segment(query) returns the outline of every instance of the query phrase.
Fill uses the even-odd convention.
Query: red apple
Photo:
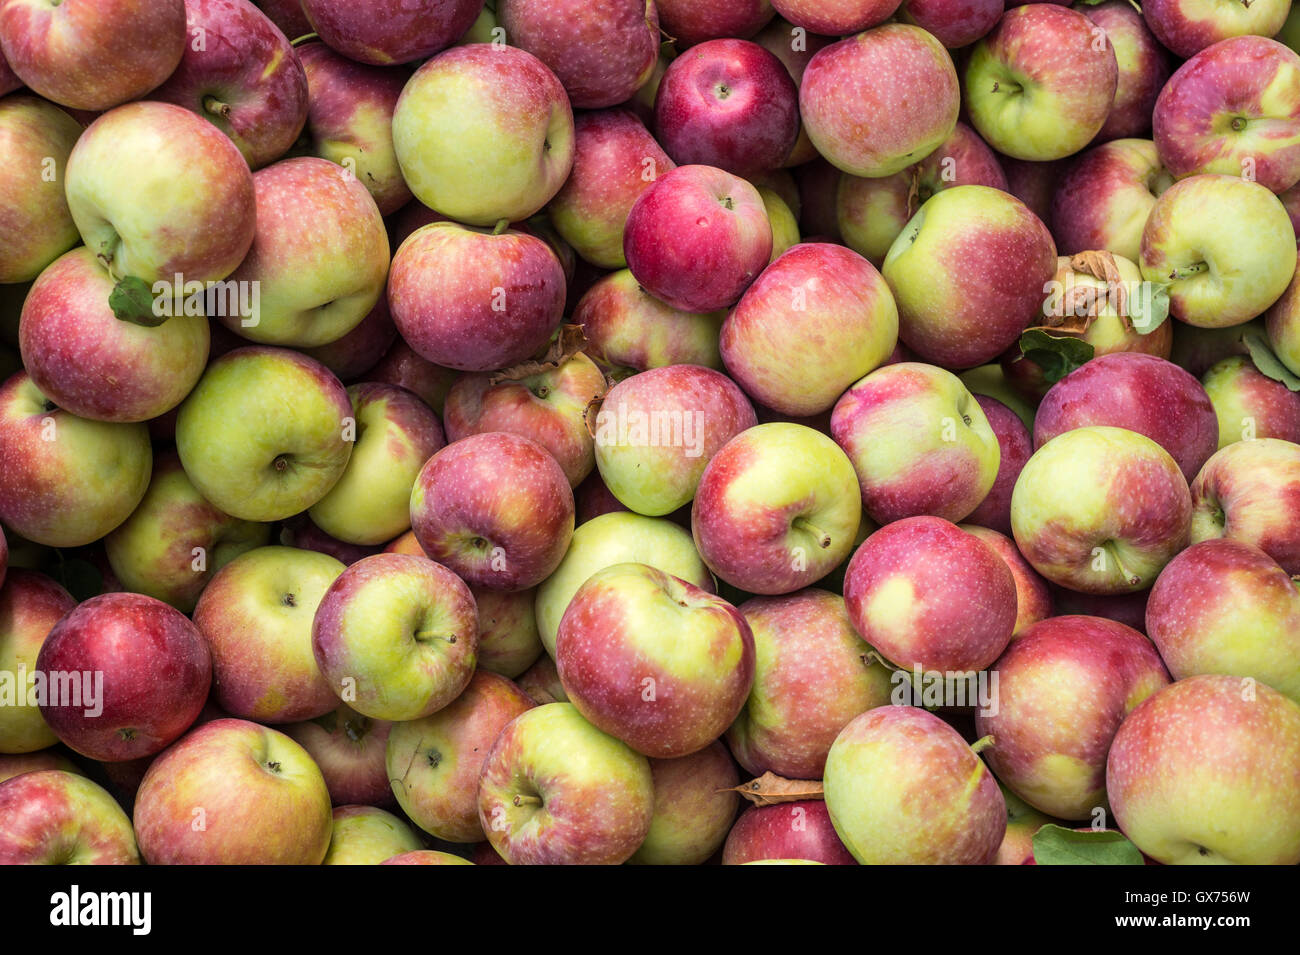
[[[1019,416],[1003,403],[985,395],[973,395],[997,439],[1000,451],[998,471],[992,488],[982,502],[963,519],[966,523],[983,526],[1007,535],[1011,533],[1010,510],[1011,494],[1020,472],[1035,448],[1030,433]]]
[[[1172,183],[1172,178],[1162,165],[1155,146],[1151,141],[1136,139],[1118,139],[1093,148],[1072,162],[1051,198],[1051,223],[1060,253],[1070,255],[1089,250],[1105,250],[1135,262],[1139,260],[1141,239],[1146,220],[1160,193]]]
[[[380,65],[410,62],[427,58],[455,42],[472,26],[482,8],[481,0],[365,0],[302,0],[302,7],[312,27],[325,43],[349,58],[365,63]]]
[[[62,174],[82,127],[72,116],[50,103],[31,95],[8,96],[0,102],[0,151],[10,159],[0,171],[0,228],[9,238],[0,254],[0,283],[29,282],[58,257],[78,242],[78,232],[67,204]]]
[[[722,861],[724,865],[736,865],[772,859],[789,859],[808,860],[829,865],[857,865],[856,861],[842,843],[832,824],[825,802],[818,800],[803,800],[768,806],[750,806],[742,813],[728,835],[723,851]]]
[[[0,865],[40,864],[53,865],[139,865],[140,858],[130,820],[109,794],[94,782],[76,773],[53,769],[26,773],[0,783]]]
[[[696,753],[675,759],[650,759],[655,797],[655,807],[649,833],[637,852],[629,859],[629,864],[670,865],[699,865],[707,861],[723,843],[734,820],[740,797],[734,790],[740,781],[734,761],[721,743],[716,741]]]
[[[706,40],[728,37],[749,38],[759,31],[774,15],[770,0],[655,0],[664,34],[674,39],[680,50]]]
[[[801,27],[812,33],[834,36],[853,34],[874,26],[890,18],[899,5],[899,0],[773,0],[772,4],[778,14],[796,26]]]
[[[1122,0],[1106,0],[1100,3],[1079,5],[1078,10],[1104,31],[1115,53],[1119,72],[1115,98],[1105,122],[1097,135],[1097,141],[1103,142],[1120,138],[1146,135],[1151,129],[1153,109],[1157,98],[1171,73],[1171,57],[1145,24],[1141,12]]]
[[[1223,537],[1257,546],[1275,560],[1289,575],[1300,575],[1300,445],[1274,438],[1235,442],[1216,452],[1206,463],[1192,484],[1191,493],[1193,510],[1191,536],[1192,543]]]
[[[672,308],[646,292],[627,268],[600,279],[587,290],[573,310],[572,321],[582,326],[587,341],[586,354],[616,375],[626,369],[635,372],[668,365],[686,364],[722,369],[719,347],[719,332],[724,312],[694,313]]]
[[[1147,24],[1161,44],[1180,57],[1188,58],[1218,42],[1242,35],[1274,36],[1281,30],[1290,11],[1290,5],[1283,0],[1262,0],[1250,3],[1233,3],[1206,8],[1191,0],[1148,0],[1142,7],[1142,14]]]
[[[1214,407],[1219,423],[1219,449],[1237,441],[1259,438],[1277,438],[1294,443],[1300,443],[1300,395],[1290,390],[1285,384],[1263,375],[1248,357],[1232,356],[1215,364],[1202,376],[1202,383]]]
[[[898,11],[899,20],[919,26],[931,33],[947,48],[956,49],[970,45],[990,32],[1004,12],[1004,3],[1000,0],[904,0]]]
[[[1030,626],[1055,614],[1052,592],[1048,584],[1023,557],[1010,536],[982,526],[966,523],[958,526],[964,531],[989,545],[1006,563],[1015,583],[1017,599],[1017,615],[1012,637],[1013,642]]]
[[[436,365],[420,356],[399,336],[379,362],[367,372],[367,379],[402,386],[418,395],[437,413],[442,414],[445,400],[453,382],[461,375],[457,371]]]
[[[282,727],[284,733],[301,745],[321,771],[335,806],[356,804],[386,808],[396,804],[385,764],[385,748],[393,724],[365,716],[341,704],[338,709],[311,720]]]

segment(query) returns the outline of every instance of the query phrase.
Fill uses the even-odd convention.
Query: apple
[[[13,72],[4,56],[2,48],[0,51],[0,97],[23,87],[23,82]]]
[[[811,34],[805,29],[794,26],[780,17],[776,17],[754,37],[754,41],[781,60],[794,82],[797,91],[800,86],[808,64],[819,51],[835,42],[835,38]],[[783,167],[792,167],[801,165],[817,159],[819,154],[809,138],[801,120],[795,145],[782,163]]]
[[[718,168],[690,164],[672,170],[660,177],[636,199],[627,218],[624,234],[624,253],[631,272],[644,289],[673,308],[693,312],[709,312],[734,304],[769,263],[774,235],[760,195],[750,183]]]
[[[1295,865],[1300,859],[1300,706],[1271,688],[1225,675],[1203,675],[1180,680],[1149,698],[1124,721],[1114,739],[1107,762],[1107,791],[1118,826],[1145,854],[1164,864],[1218,863]]]
[[[556,702],[567,702],[567,697],[558,676],[558,671],[552,657],[544,653],[529,669],[518,678],[517,685],[523,690],[539,705]]]
[[[750,806],[742,812],[727,836],[722,855],[722,865],[738,865],[779,860],[804,860],[830,865],[857,865],[856,860],[841,841],[833,825],[825,802],[818,800],[800,800],[788,803]]]
[[[1031,209],[1049,228],[1053,228],[1052,211],[1052,201],[1061,177],[1069,168],[1070,160],[1064,159],[1045,161],[1026,161],[1006,155],[997,155],[1008,181],[1008,191]]]
[[[999,448],[999,464],[992,488],[978,506],[963,518],[968,523],[982,526],[1007,535],[1011,534],[1010,511],[1011,495],[1020,472],[1033,452],[1033,442],[1029,431],[1018,415],[1006,405],[996,399],[982,395],[973,395],[997,440]]]
[[[383,861],[380,865],[471,865],[475,863],[454,854],[433,850],[417,850],[399,854]]]
[[[678,49],[684,49],[707,40],[726,37],[750,38],[775,16],[770,0],[656,0],[663,33],[674,40]]]
[[[10,568],[0,591],[0,673],[7,675],[6,705],[0,707],[0,754],[23,754],[45,749],[58,741],[58,737],[45,721],[36,700],[31,697],[40,650],[54,626],[78,604],[62,586],[43,574],[29,569]]]
[[[1097,136],[1097,141],[1104,142],[1120,138],[1146,135],[1152,128],[1152,112],[1158,96],[1169,78],[1172,68],[1170,55],[1156,39],[1143,20],[1142,12],[1122,0],[1106,0],[1100,3],[1078,5],[1076,9],[1103,30],[1117,58],[1118,79],[1115,97],[1106,120]]]
[[[661,865],[699,865],[705,863],[722,845],[735,819],[740,796],[734,791],[740,781],[735,764],[724,746],[717,740],[698,752],[680,758],[650,760],[655,802],[649,833],[628,864]]]
[[[957,732],[933,714],[912,706],[881,706],[858,716],[841,731],[828,756],[824,781],[826,805],[836,832],[860,864],[990,864],[996,856],[1008,823],[1006,805],[992,774]]]
[[[1291,6],[1283,0],[1262,0],[1250,3],[1216,5],[1208,9],[1188,0],[1148,0],[1142,7],[1142,13],[1147,25],[1161,44],[1181,58],[1190,58],[1200,51],[1226,39],[1243,35],[1273,36],[1281,30],[1287,19]]]
[[[362,805],[345,805],[334,808],[332,814],[333,821],[329,847],[321,865],[377,865],[396,855],[421,850],[424,845],[405,822],[383,809]]]
[[[386,745],[393,724],[387,721],[373,720],[342,704],[337,709],[308,721],[282,726],[283,732],[302,746],[320,769],[334,805],[362,805],[386,807],[396,804],[385,764]]]
[[[1004,372],[1000,364],[988,364],[961,372],[958,378],[973,395],[991,397],[1017,414],[1027,429],[1032,430],[1035,405],[1039,396],[1033,396],[1032,403],[1013,389],[1013,382]],[[905,358],[899,360],[915,360]]]
[[[898,0],[773,0],[772,4],[778,14],[792,24],[813,33],[831,36],[839,36],[857,33],[887,20],[899,6]]]
[[[999,784],[1007,806],[1008,818],[1006,833],[993,865],[1017,865],[1036,864],[1033,853],[1033,837],[1042,826],[1055,823],[1052,818],[1034,809],[1004,785]]]
[[[393,116],[393,141],[402,174],[415,197],[431,209],[469,225],[492,226],[500,220],[523,221],[544,207],[556,194],[569,175],[574,161],[574,124],[570,104],[561,83],[543,62],[524,50],[492,44],[476,44],[450,49],[421,65],[404,88]]]
[[[303,10],[312,27],[325,43],[349,58],[364,63],[383,65],[423,60],[454,43],[473,25],[483,6],[482,0],[397,0],[301,0]]]
[[[1227,538],[1259,547],[1273,559],[1290,575],[1300,575],[1300,513],[1293,502],[1300,493],[1300,445],[1274,438],[1258,438],[1254,440],[1236,442],[1216,452],[1206,463],[1192,484],[1191,542]]]
[[[505,725],[487,753],[479,780],[478,809],[480,823],[491,845],[510,864],[620,864],[633,855],[648,835],[656,806],[649,760],[620,741],[591,725],[571,703],[553,703],[528,710]]]
[[[1202,384],[1213,405],[1219,424],[1218,450],[1238,441],[1258,438],[1274,438],[1300,444],[1300,396],[1281,383],[1261,374],[1250,359],[1244,356],[1231,356],[1213,365],[1202,377]]]
[[[54,750],[48,749],[27,754],[5,755],[0,754],[0,783],[25,773],[47,770],[60,770],[79,775],[85,775],[72,761]]]
[[[1107,595],[1131,593],[1147,589],[1170,559],[1188,545],[1192,519],[1192,499],[1178,464],[1156,441],[1134,431],[1111,426],[1088,426],[1065,432],[1042,445],[1026,463],[1013,490],[1011,516],[1014,539],[1023,556],[1042,576],[1057,584],[1086,593]]]
[[[21,94],[0,99],[0,151],[8,158],[0,174],[0,227],[9,238],[0,254],[0,284],[32,281],[46,266],[77,243],[79,235],[69,210],[63,186],[63,175],[69,155],[82,131],[81,125],[63,110],[39,98]]]
[[[527,670],[544,652],[537,626],[535,608],[536,598],[535,589],[507,593],[479,588],[471,588],[478,610],[479,632],[478,668],[513,679]]]
[[[152,456],[148,431],[143,423],[132,424],[91,421],[58,408],[23,371],[14,373],[0,388],[0,518],[8,529],[35,543],[51,547],[79,547],[100,539],[126,520],[143,497],[148,486]]]
[[[245,520],[264,522],[286,518],[309,508],[328,493],[345,471],[353,446],[348,434],[355,429],[351,403],[341,383],[321,363],[285,348],[249,347],[232,351],[210,363],[202,378],[180,408],[176,428],[176,446],[185,471],[204,498],[228,514]]]
[[[435,365],[416,354],[405,341],[398,337],[377,365],[366,371],[367,380],[402,386],[415,393],[437,413],[442,414],[446,397],[453,384],[460,376],[460,372]],[[386,298],[381,299],[386,309]]]
[[[1061,253],[1067,255],[1092,250],[1106,250],[1133,262],[1139,260],[1143,229],[1157,198],[1174,180],[1161,163],[1155,144],[1144,139],[1118,139],[1092,148],[1073,160],[1052,197],[1052,229]]]
[[[283,733],[245,720],[221,718],[191,731],[150,765],[135,799],[134,826],[142,856],[151,865],[186,864],[241,864],[318,865],[324,859],[329,846],[332,827],[330,796],[320,771],[304,749]]]
[[[946,47],[951,50],[969,46],[990,32],[1003,14],[1005,4],[1000,0],[905,0],[897,10],[897,17],[903,22],[920,26],[936,37]]]
[[[82,775],[57,769],[25,773],[0,783],[0,865],[38,864],[51,865],[139,865],[140,857],[131,821],[108,792]]]
[[[256,4],[290,40],[296,40],[313,31],[302,6],[301,0],[255,0]]]
[[[359,545],[347,543],[329,535],[314,524],[306,513],[295,516],[281,523],[276,541],[283,546],[309,550],[328,555],[348,566],[364,558],[380,552],[382,548],[375,545]]]
[[[1118,86],[1119,71],[1115,50],[1103,29],[1081,13],[1049,3],[1032,3],[1007,10],[992,31],[975,44],[965,71],[964,91],[973,126],[997,151],[1022,160],[1047,161],[1064,158],[1082,149],[1100,133],[1110,114]]]
[[[1048,584],[1021,555],[1012,538],[989,528],[972,524],[959,524],[960,529],[989,545],[1005,562],[1011,572],[1016,589],[1017,605],[1016,620],[1011,639],[1013,643],[1029,627],[1040,621],[1056,615],[1055,601]]]
[[[62,0],[56,4],[43,0],[8,0],[0,11],[0,50],[14,74],[36,93],[64,107],[99,112],[140,97],[162,84],[180,63],[188,41],[184,0]]]
[[[385,296],[381,295],[374,307],[358,325],[340,339],[314,348],[302,349],[303,353],[323,364],[343,382],[371,381],[370,371],[377,368],[397,340],[397,331],[390,314]]]
[[[1300,282],[1293,277],[1283,294],[1264,314],[1264,330],[1270,348],[1286,368],[1294,374],[1300,371]],[[1230,340],[1207,343],[1204,352],[1212,352],[1212,357],[1204,362],[1207,366],[1220,358],[1236,354],[1248,354],[1249,349],[1245,342],[1245,336],[1253,326],[1248,324],[1240,327],[1241,331],[1238,335],[1235,329],[1229,330]]]

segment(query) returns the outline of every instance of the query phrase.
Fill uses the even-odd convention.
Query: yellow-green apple
[[[1081,13],[1050,3],[1032,3],[1007,10],[992,31],[973,47],[964,75],[965,100],[975,129],[997,151],[1022,160],[1045,161],[1063,158],[1079,151],[1095,138],[1106,122],[1117,94],[1119,71],[1115,50],[1103,29]]]
[[[375,720],[356,712],[345,704],[340,704],[337,709],[310,720],[281,727],[283,732],[302,746],[322,771],[333,805],[357,804],[384,807],[396,804],[385,763],[386,744],[393,724],[387,721]]]
[[[794,25],[812,33],[830,36],[842,36],[860,32],[888,20],[899,5],[899,0],[773,0],[772,5],[778,14]]]
[[[264,13],[248,0],[186,0],[186,32],[189,39],[179,66],[165,83],[150,93],[148,98],[182,105],[214,124],[233,140],[253,170],[279,159],[294,145],[307,120],[308,86],[305,72],[287,38]]]
[[[510,44],[534,54],[557,74],[574,108],[597,109],[625,102],[647,81],[658,60],[660,39],[658,14],[653,0],[597,0],[593,2],[554,3],[549,0],[497,0],[495,14]]]
[[[196,719],[207,698],[212,678],[212,655],[200,630],[179,611],[153,598],[132,593],[108,593],[83,601],[52,628],[40,649],[35,670],[45,674],[49,687],[40,707],[45,723],[73,750],[95,760],[122,761],[155,754],[181,736]]]
[[[486,838],[478,813],[478,786],[485,758],[501,731],[515,718],[535,705],[526,693],[509,680],[494,673],[478,671],[458,698],[437,712],[416,720],[395,723],[389,735],[385,755],[387,777],[401,809],[417,826],[440,840],[456,843],[476,843]]]
[[[558,671],[550,654],[543,654],[518,680],[517,685],[522,689],[539,705],[556,702],[567,702],[567,697],[558,676]]]
[[[771,421],[740,433],[715,454],[702,476],[692,508],[692,534],[703,561],[719,577],[750,594],[788,594],[820,580],[844,560],[851,552],[862,515],[862,500],[852,462],[828,436],[801,424]]]
[[[0,755],[0,783],[28,772],[34,772],[46,770],[62,770],[73,774],[85,775],[76,765],[59,751],[54,749],[48,749],[26,754]]]
[[[381,544],[410,529],[410,493],[424,463],[446,444],[442,426],[436,414],[412,392],[398,386],[381,383],[361,383],[348,389],[356,424],[354,448],[342,476],[332,489],[308,511],[313,522],[329,535],[349,543],[366,545]]]
[[[628,860],[629,864],[660,865],[699,865],[705,863],[722,845],[735,819],[740,797],[734,790],[740,781],[735,763],[721,742],[715,741],[708,746],[690,755],[673,759],[650,759],[655,803],[649,833],[634,855]]]
[[[1192,520],[1192,499],[1179,465],[1158,443],[1135,431],[1109,426],[1088,426],[1064,432],[1040,447],[1025,465],[1012,493],[1011,522],[1017,547],[1032,566],[1048,580],[1077,591],[1102,595],[1130,593],[1148,589],[1167,562],[1188,544]]]
[[[417,850],[399,854],[383,861],[380,865],[471,865],[476,864],[469,860],[453,854],[436,850]]]
[[[163,415],[181,403],[201,377],[209,356],[209,322],[203,314],[179,314],[159,319],[151,316],[143,323],[118,318],[109,302],[116,283],[88,247],[80,246],[56,259],[34,282],[24,303],[19,331],[19,342],[24,365],[34,384],[57,406],[81,417],[110,422],[143,422]]]
[[[794,147],[800,129],[798,91],[788,70],[775,55],[756,43],[740,39],[713,39],[693,46],[674,60],[661,80],[655,103],[655,132],[668,155],[678,164],[713,166],[744,177],[780,167]]]
[[[398,337],[377,365],[371,368],[366,374],[368,380],[398,385],[414,392],[439,414],[443,413],[445,399],[454,382],[461,376],[459,372],[436,365],[415,353],[405,341]]]
[[[1089,819],[1097,808],[1106,809],[1105,776],[1106,756],[1118,727],[1137,705],[1171,681],[1159,654],[1140,632],[1113,621],[1095,617],[1066,615],[1036,623],[1019,636],[990,669],[998,677],[997,707],[975,713],[977,735],[994,737],[985,755],[997,778],[1039,811],[1067,820]]]
[[[808,64],[819,51],[834,42],[835,38],[811,34],[805,29],[797,27],[777,16],[754,37],[754,41],[781,60],[795,84],[797,94]],[[782,164],[783,167],[794,167],[816,159],[818,154],[800,120],[798,135],[794,146]]]
[[[842,597],[824,590],[807,589],[787,596],[754,598],[738,606],[752,632],[756,653],[754,682],[744,708],[726,734],[727,743],[741,766],[754,777],[769,772],[791,779],[820,779],[831,744],[844,726],[863,711],[889,703],[891,690],[890,671],[872,656],[872,650],[853,629]]]
[[[78,547],[99,539],[125,521],[143,497],[148,485],[152,458],[148,430],[143,423],[128,424],[96,421],[79,417],[56,406],[24,371],[13,374],[0,388],[0,518],[8,529],[35,543],[53,547]]]
[[[84,242],[115,279],[136,278],[151,286],[220,281],[232,273],[248,253],[255,234],[256,205],[252,173],[235,144],[217,128],[186,109],[170,103],[145,101],[127,104],[103,114],[84,131],[68,158],[64,182],[69,209]],[[169,302],[177,310],[183,303]]]
[[[692,500],[709,460],[730,440],[758,423],[754,408],[739,387],[721,372],[692,365],[673,365],[640,372],[616,384],[605,397],[598,413],[593,417],[596,459],[602,480],[614,496],[632,511],[650,516],[668,515]]]
[[[844,601],[855,632],[892,663],[906,670],[921,669],[956,674],[982,670],[991,665],[1008,645],[1017,622],[1017,587],[1007,562],[987,544],[942,518],[923,516],[894,521],[874,533],[856,550],[844,577]],[[963,568],[960,575],[951,573],[957,565]]]
[[[587,422],[589,409],[606,394],[607,384],[603,372],[581,351],[550,367],[545,367],[523,377],[496,381],[493,375],[463,375],[447,391],[443,413],[448,439],[453,443],[473,435],[494,432],[508,432],[533,441],[546,449],[562,468],[571,486],[575,487],[595,469],[595,442]]]
[[[1172,560],[1157,580],[1146,609],[1146,631],[1176,680],[1200,674],[1224,674],[1257,680],[1300,702],[1300,595],[1293,580],[1272,558],[1255,546],[1230,539],[1210,539],[1193,545]]]
[[[479,588],[471,588],[477,606],[479,625],[478,667],[480,671],[488,671],[513,679],[527,670],[544,652],[536,620],[536,591],[532,589],[507,593]]]
[[[469,588],[447,568],[422,556],[384,553],[368,557],[350,566],[332,582],[317,608],[312,627],[312,649],[324,679],[342,699],[363,715],[390,721],[414,720],[438,711],[457,697],[469,683],[475,668],[478,637],[477,611]]]
[[[1294,277],[1283,294],[1264,314],[1264,328],[1268,344],[1277,357],[1293,374],[1300,373],[1300,281]],[[1218,347],[1213,360],[1206,361],[1206,366],[1224,355],[1247,353],[1248,348],[1244,343],[1245,330],[1254,326],[1244,326],[1242,337],[1233,335],[1230,341],[1213,343]]]
[[[534,587],[550,576],[562,560],[574,529],[574,501],[571,487],[558,463],[537,442],[506,432],[487,432],[458,440],[432,456],[418,473],[409,499],[411,527],[424,551],[472,585],[513,592]]]
[[[626,219],[637,197],[659,178],[676,166],[635,114],[625,108],[582,113],[575,118],[575,152],[572,172],[547,208],[555,228],[583,259],[602,268],[620,269],[627,266],[622,244]]]
[[[787,202],[778,192],[766,186],[757,186],[773,233],[773,246],[769,261],[769,265],[795,245],[799,244],[801,240],[798,229],[797,218]]]
[[[521,222],[540,210],[553,198],[570,174],[574,156],[574,125],[571,107],[562,84],[544,63],[526,51],[493,43],[455,47],[424,63],[406,85],[392,117],[394,146],[402,174],[416,198],[433,210],[470,225],[493,225],[502,219]]]
[[[424,844],[403,820],[381,808],[365,805],[343,805],[332,809],[333,822],[329,846],[322,865],[377,865],[396,855],[421,850]]]
[[[779,860],[805,861],[830,865],[856,865],[857,861],[842,842],[833,825],[825,802],[820,800],[800,800],[794,802],[764,806],[758,805],[747,807],[735,822],[727,836],[720,861],[725,865],[738,865]]]
[[[840,41],[818,52],[806,68],[799,90],[799,104],[805,128],[816,149],[837,168],[852,175],[873,178],[891,175],[924,158],[942,144],[954,130],[960,107],[959,81],[951,58],[939,40],[921,28],[908,24],[888,23]]]
[[[628,512],[614,512],[596,517],[576,529],[561,563],[537,589],[536,615],[540,635],[548,654],[554,658],[556,636],[561,619],[573,597],[584,582],[598,571],[615,564],[630,563],[646,564],[707,591],[714,591],[713,578],[699,555],[689,532],[667,519],[648,517]]]
[[[962,185],[982,185],[1007,191],[1007,181],[995,154],[968,126],[959,122],[946,140],[921,161],[884,178],[864,178],[842,173],[837,194],[837,212],[839,228],[846,244],[879,267],[892,245],[921,205],[938,191]]]
[[[624,563],[597,571],[578,589],[561,619],[556,640],[556,664],[566,695],[588,721],[648,757],[675,758],[698,751],[721,736],[743,708],[754,680],[755,648],[749,626],[737,609],[721,598],[645,564]]]
[[[386,297],[382,294],[369,314],[354,328],[340,339],[314,348],[300,349],[309,356],[320,362],[344,382],[373,381],[370,372],[378,367],[397,339],[397,332],[388,308]]]
[[[312,28],[302,7],[300,0],[255,0],[256,4],[284,34],[288,39],[293,40],[300,38],[311,32]]]
[[[859,254],[834,244],[809,242],[795,246],[775,260],[747,290],[721,326],[720,353],[729,375],[757,402],[782,414],[810,417],[829,410],[849,386],[882,364],[897,345],[899,320],[893,294],[875,267]]]
[[[643,371],[649,368],[678,364],[690,364],[719,369],[723,368],[719,348],[720,329],[725,312],[697,313],[676,309],[660,301],[647,292],[627,268],[600,278],[585,292],[573,310],[572,321],[582,326],[587,342],[586,355],[616,374],[623,370]]]
[[[332,825],[330,797],[322,773],[305,750],[282,732],[244,720],[219,718],[190,732],[151,763],[136,796],[133,821],[141,853],[148,864],[243,864],[317,865],[323,860],[329,847]]]
[[[647,292],[676,309],[693,312],[707,312],[733,305],[764,269],[772,256],[773,234],[760,193],[748,181],[708,165],[680,166],[657,179],[634,203],[627,219],[624,234],[624,253],[632,274]]]
[[[1285,208],[1273,193],[1259,183],[1232,176],[1204,174],[1180,180],[1159,196],[1143,229],[1140,253],[1141,272],[1148,281],[1168,284],[1171,315],[1189,324],[1205,327],[1224,327],[1242,324],[1265,311],[1284,293],[1296,269],[1296,236]]]
[[[922,27],[936,37],[948,49],[967,47],[991,31],[1004,12],[1005,4],[1000,0],[904,0],[896,14],[901,21]]]
[[[232,351],[210,363],[203,377],[180,408],[176,426],[176,446],[186,473],[205,499],[232,516],[256,522],[278,520],[300,513],[319,501],[342,476],[352,451],[355,422],[347,392],[335,376],[316,360],[283,348],[248,347]]]
[[[841,731],[828,756],[824,780],[826,805],[836,832],[859,864],[988,864],[994,860],[1008,824],[1005,802],[992,774],[958,732],[933,714],[911,706],[885,706],[860,714]]]
[[[0,174],[0,228],[8,238],[0,255],[0,283],[18,283],[33,280],[45,267],[78,242],[78,231],[67,205],[63,175],[68,158],[82,130],[80,123],[54,105],[29,94],[0,99],[0,151],[8,158]]]
[[[1029,626],[1054,615],[1054,601],[1047,583],[1022,556],[1011,537],[987,527],[967,523],[958,525],[962,530],[989,545],[1006,563],[1012,575],[1016,590],[1016,620],[1011,639],[1013,643]]]
[[[1143,228],[1157,197],[1174,181],[1162,165],[1154,143],[1149,140],[1128,138],[1114,140],[1090,149],[1071,162],[1052,197],[1052,230],[1061,253],[1067,255],[1093,250],[1106,250],[1133,262],[1139,260]]]
[[[131,821],[110,794],[94,782],[76,773],[52,769],[25,773],[0,783],[0,865],[137,865],[141,861]]]
[[[1176,179],[1209,172],[1254,180],[1278,194],[1300,181],[1300,94],[1300,56],[1282,44],[1261,36],[1236,36],[1207,47],[1178,68],[1161,91],[1153,112],[1154,138],[1162,163]]]
[[[1097,425],[1124,428],[1152,439],[1174,458],[1188,483],[1194,480],[1204,464],[1218,448],[1218,419],[1209,397],[1197,379],[1173,363],[1152,355],[1122,352],[1095,357],[1060,380],[1046,393],[1035,416],[1034,443],[1036,450],[1060,434],[1081,427]]]
[[[1164,864],[1216,863],[1294,865],[1300,861],[1300,706],[1272,688],[1228,675],[1203,675],[1180,680],[1148,699],[1123,722],[1112,744],[1107,767],[1107,791],[1118,826],[1145,854]]]
[[[1015,865],[1030,864],[1034,862],[1033,847],[1033,836],[1041,827],[1056,822],[1050,817],[1037,811],[1004,785],[1000,784],[1008,815],[1007,830],[993,865]]]
[[[1290,4],[1283,0],[1261,0],[1249,3],[1205,3],[1200,0],[1148,0],[1142,7],[1142,13],[1147,25],[1161,44],[1178,56],[1185,59],[1223,40],[1244,35],[1273,36],[1281,30],[1290,12]]]
[[[1300,575],[1300,462],[1300,445],[1275,438],[1259,438],[1232,444],[1216,452],[1207,462],[1191,486],[1192,505],[1191,543],[1223,537],[1257,546],[1275,560],[1290,575]]]
[[[1284,384],[1260,373],[1250,359],[1244,356],[1231,356],[1213,365],[1202,378],[1202,383],[1218,417],[1219,435],[1218,450],[1238,441],[1258,438],[1274,438],[1300,444],[1300,397]]]
[[[464,371],[485,372],[508,367],[524,361],[544,347],[561,322],[564,312],[566,281],[560,261],[545,241],[520,231],[475,229],[450,222],[438,222],[422,227],[405,240],[394,256],[388,288],[388,299],[392,316],[403,339],[421,356],[437,364]]]
[[[1045,224],[1023,203],[1003,190],[979,185],[964,185],[938,192],[922,205],[887,252],[881,270],[893,293],[899,312],[899,339],[921,358],[948,368],[967,368],[987,362],[1012,345],[1040,310],[1045,287],[1056,273],[1056,246]]]
[[[188,40],[184,0],[64,0],[55,4],[44,0],[8,0],[0,9],[0,48],[11,70],[36,93],[63,106],[79,110],[100,111],[140,97],[162,84],[180,63]]]
[[[1033,443],[1029,430],[1016,412],[998,400],[984,395],[972,395],[978,405],[997,440],[999,449],[998,470],[991,489],[978,506],[963,518],[967,523],[988,528],[1007,536],[1011,533],[1010,502],[1016,480],[1033,451]]]
[[[1141,12],[1122,0],[1105,0],[1099,3],[1078,3],[1076,9],[1104,31],[1117,59],[1118,79],[1115,97],[1106,120],[1096,137],[1099,143],[1124,137],[1145,136],[1151,131],[1152,114],[1157,98],[1172,72],[1171,57],[1156,39],[1144,21]]]
[[[42,646],[53,627],[78,604],[62,586],[43,574],[33,570],[13,568],[6,575],[4,586],[0,588],[0,674],[8,685],[4,693],[5,705],[0,707],[0,754],[20,754],[38,751],[55,744],[59,739],[44,720],[37,701],[30,698],[35,685],[38,655]]]
[[[883,366],[856,383],[838,401],[831,416],[830,433],[854,465],[865,512],[876,522],[882,524],[925,513],[955,521],[967,517],[992,491],[998,476],[1001,456],[999,441],[978,402],[954,374],[938,367],[917,362],[903,362]]]
[[[413,3],[399,0],[302,0],[302,8],[312,27],[325,43],[345,56],[363,63],[382,65],[423,60],[454,43],[473,25],[483,7],[483,0],[417,0]]]
[[[758,32],[775,15],[770,0],[656,0],[663,33],[674,40],[679,50],[707,40],[725,37],[749,38]]]

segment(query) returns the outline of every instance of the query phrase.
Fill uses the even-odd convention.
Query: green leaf
[[[1023,332],[1019,343],[1023,355],[1040,366],[1046,381],[1053,384],[1094,357],[1094,349],[1092,345],[1080,339],[1067,336],[1053,336],[1042,329],[1034,328]]]
[[[134,276],[127,276],[116,283],[109,297],[109,305],[118,320],[129,321],[142,326],[155,327],[162,325],[168,316],[158,316],[154,310],[154,299],[150,285],[142,279]]]
[[[1168,319],[1170,306],[1167,283],[1141,282],[1134,294],[1130,294],[1127,299],[1127,305],[1130,322],[1139,334],[1148,335],[1160,327]]]
[[[1049,824],[1040,828],[1032,838],[1035,863],[1042,865],[1145,865],[1142,853],[1122,833],[1111,830],[1076,831],[1053,824]]]
[[[1300,391],[1300,379],[1284,365],[1271,348],[1264,331],[1257,328],[1252,328],[1244,333],[1242,340],[1246,347],[1255,366],[1262,374],[1271,379],[1282,383],[1293,392]]]

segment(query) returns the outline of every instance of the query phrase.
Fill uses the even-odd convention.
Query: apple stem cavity
[[[1172,281],[1189,278],[1199,274],[1205,273],[1211,270],[1207,262],[1200,262],[1190,265],[1175,269],[1169,274]]]
[[[803,517],[796,517],[792,523],[793,527],[811,534],[817,541],[820,548],[825,549],[831,547],[832,541],[830,535]]]

